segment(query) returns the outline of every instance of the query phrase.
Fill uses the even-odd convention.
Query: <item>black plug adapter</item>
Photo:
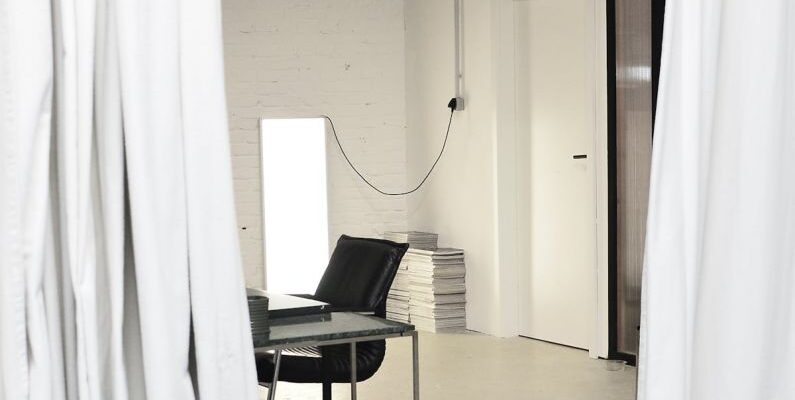
[[[454,97],[449,101],[447,107],[451,109],[451,111],[460,111],[464,109],[464,102],[463,98],[459,97]]]

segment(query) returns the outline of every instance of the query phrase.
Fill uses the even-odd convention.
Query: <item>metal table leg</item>
[[[350,342],[350,351],[351,373],[351,400],[357,400],[356,382],[357,384],[357,370],[356,347],[356,342]]]
[[[275,350],[274,355],[274,372],[271,384],[269,388],[267,399],[270,400],[274,400],[275,398],[276,387],[277,385],[280,367],[281,356],[282,350]]]
[[[420,396],[419,389],[419,355],[418,332],[414,331],[412,334],[412,341],[413,363],[413,400],[419,400]]]

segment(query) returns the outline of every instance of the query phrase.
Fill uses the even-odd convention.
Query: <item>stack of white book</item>
[[[386,311],[388,319],[400,322],[410,322],[409,305],[410,294],[409,287],[409,276],[407,260],[404,257],[399,267],[395,278],[388,294],[386,306]],[[427,249],[431,250],[437,248],[438,235],[434,233],[421,232],[415,231],[409,231],[407,232],[387,232],[383,234],[384,239],[393,241],[399,243],[408,243],[411,249]]]
[[[464,251],[460,249],[442,248],[432,250],[410,249],[403,258],[408,267],[409,287],[409,310],[410,320],[418,329],[433,332],[444,330],[463,329],[466,325],[466,300]]]
[[[410,248],[417,249],[433,250],[437,248],[438,234],[425,232],[413,231],[408,231],[406,232],[388,232],[384,233],[384,239],[399,243],[409,243]]]
[[[386,308],[386,317],[391,320],[406,323],[410,322],[409,307],[410,294],[409,287],[409,276],[407,266],[405,262],[401,262],[387,297]]]

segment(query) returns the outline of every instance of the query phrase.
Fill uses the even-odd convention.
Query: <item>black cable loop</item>
[[[325,115],[321,116],[328,121],[332,129],[332,132],[339,149],[348,164],[351,168],[359,177],[365,183],[374,190],[383,195],[388,196],[398,196],[407,195],[415,192],[421,188],[434,170],[437,164],[441,158],[446,147],[450,131],[454,110],[451,109],[450,115],[442,148],[430,169],[424,177],[414,189],[403,192],[387,192],[378,188],[360,173],[358,169],[353,164],[344,150],[338,137],[333,121],[329,116]]]

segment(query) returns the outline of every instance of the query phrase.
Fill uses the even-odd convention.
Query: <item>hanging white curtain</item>
[[[639,400],[774,400],[795,399],[795,3],[790,0],[747,1],[693,0],[668,0],[667,5],[654,150],[643,290],[641,346],[639,365]]]
[[[0,399],[255,399],[257,386],[236,230],[223,81],[220,1],[214,0],[0,0]]]

